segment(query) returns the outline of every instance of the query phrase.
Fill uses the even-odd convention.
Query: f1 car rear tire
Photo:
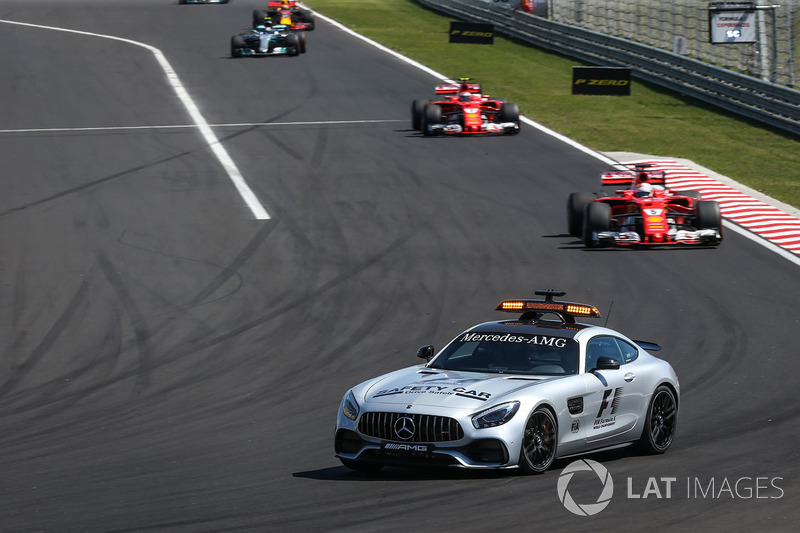
[[[309,10],[300,10],[298,13],[301,21],[307,23],[307,31],[313,31],[315,28],[315,21],[313,13]]]
[[[252,25],[255,29],[257,26],[266,24],[265,20],[266,21],[269,17],[267,11],[263,10],[253,10],[253,23]]]
[[[594,193],[577,192],[569,194],[567,205],[567,212],[568,232],[574,237],[581,238],[583,228],[584,212],[587,206],[594,198]]]
[[[538,407],[529,417],[523,432],[519,462],[519,464],[525,474],[540,474],[545,472],[552,464],[556,455],[558,430],[555,418],[551,411],[545,407]]]
[[[684,191],[680,191],[674,192],[675,197],[676,196],[681,196],[694,198],[698,200],[702,198],[700,197],[702,196],[700,192],[695,190],[686,190]]]
[[[237,35],[231,38],[231,57],[234,58],[242,56],[242,51],[245,47],[244,39],[241,36]]]
[[[603,232],[609,231],[611,226],[611,206],[607,203],[596,201],[592,201],[586,205],[584,213],[583,240],[586,247],[599,247],[604,246],[602,242],[594,238],[593,234]]]
[[[642,435],[639,442],[641,450],[648,454],[664,454],[671,444],[675,434],[677,422],[677,402],[673,391],[664,384],[655,389],[646,413],[646,418],[644,422]]]
[[[424,135],[429,136],[434,135],[427,126],[431,124],[442,124],[442,111],[441,106],[434,104],[425,104],[423,112],[422,130]]]
[[[416,99],[412,101],[411,108],[412,129],[416,131],[421,131],[424,108],[431,101],[426,99]]]

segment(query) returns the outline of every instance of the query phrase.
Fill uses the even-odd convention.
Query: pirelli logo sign
[[[631,69],[627,67],[582,67],[573,67],[572,94],[603,95],[621,95],[625,96],[630,95],[630,87]]]
[[[489,44],[493,44],[494,34],[494,24],[478,23],[450,21],[449,43]]]

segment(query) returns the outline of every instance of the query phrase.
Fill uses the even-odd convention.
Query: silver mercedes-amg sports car
[[[433,346],[423,346],[417,354],[427,362],[365,381],[346,392],[339,407],[334,442],[335,453],[345,466],[362,471],[376,470],[385,465],[432,465],[491,469],[520,468],[527,473],[543,473],[558,458],[636,444],[647,454],[662,454],[670,447],[675,434],[679,401],[679,381],[671,365],[647,352],[661,350],[657,344],[633,340],[609,328],[577,323],[575,317],[600,317],[599,311],[593,306],[554,300],[564,292],[536,291],[545,298],[502,301],[496,310],[518,313],[518,318],[482,323],[462,332],[436,355]]]

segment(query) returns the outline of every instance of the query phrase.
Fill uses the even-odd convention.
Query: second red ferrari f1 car
[[[666,177],[663,171],[646,170],[650,165],[635,165],[634,170],[605,172],[601,176],[601,184],[606,185],[615,185],[628,187],[600,197],[593,193],[571,193],[567,203],[568,228],[571,235],[582,238],[586,247],[601,247],[611,245],[659,245],[688,244],[717,246],[723,240],[722,218],[719,205],[716,201],[702,200],[699,191],[670,191],[666,186]]]
[[[481,93],[481,84],[464,82],[437,85],[435,89],[437,95],[443,95],[441,100],[418,99],[413,101],[411,106],[412,128],[427,136],[465,134],[516,134],[520,132],[519,109],[517,104],[494,98]]]

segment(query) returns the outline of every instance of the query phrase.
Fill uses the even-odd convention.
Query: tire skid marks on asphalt
[[[790,215],[771,205],[751,197],[699,172],[674,161],[656,160],[644,162],[652,165],[652,169],[665,171],[669,188],[675,190],[698,190],[704,199],[717,201],[724,218],[794,254],[800,255],[800,218]]]
[[[165,75],[170,85],[192,119],[196,127],[224,169],[235,188],[255,218],[261,220],[271,219],[268,213],[246,181],[235,163],[214,133],[183,85],[178,76],[160,49],[144,43],[120,37],[65,28],[0,19],[0,23],[29,27],[75,34],[118,41],[144,48],[152,53]]]

